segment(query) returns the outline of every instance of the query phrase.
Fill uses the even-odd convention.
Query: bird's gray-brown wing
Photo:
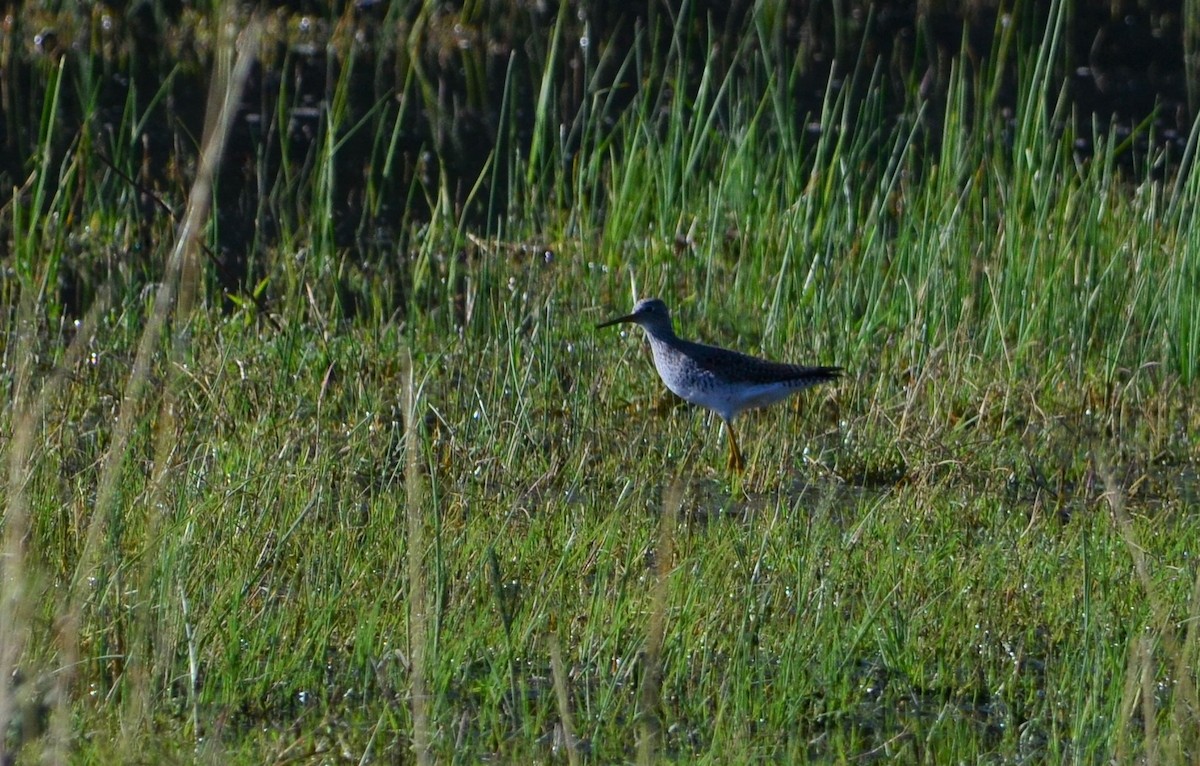
[[[835,380],[842,375],[842,368],[833,366],[805,366],[774,362],[739,352],[699,343],[686,342],[686,351],[696,364],[717,379],[726,382],[732,381],[752,384],[791,383],[798,387],[805,387]]]

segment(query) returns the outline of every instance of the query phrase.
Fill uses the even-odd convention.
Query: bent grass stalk
[[[43,382],[34,402],[26,404],[19,393],[12,398],[15,417],[11,440],[7,447],[9,468],[4,519],[4,552],[0,567],[0,680],[0,723],[12,720],[16,708],[15,699],[17,691],[12,680],[25,647],[31,639],[29,620],[32,606],[38,597],[33,591],[35,581],[33,564],[27,559],[26,542],[30,533],[30,521],[28,489],[33,475],[32,455],[35,440],[41,429],[49,407],[60,395],[68,376],[79,366],[88,346],[96,336],[99,320],[110,307],[109,290],[102,290],[82,321],[53,374]],[[30,361],[19,365],[15,390],[20,393],[30,386]],[[32,322],[20,322],[18,333],[19,345],[24,347],[33,337]],[[0,736],[0,763],[9,757],[8,736]],[[19,739],[13,743],[13,756],[24,743]],[[32,352],[20,351],[21,359],[32,360]]]
[[[658,531],[658,544],[655,553],[655,573],[642,662],[643,666],[638,717],[639,721],[638,762],[646,766],[657,762],[662,748],[663,716],[662,688],[664,668],[663,650],[671,583],[670,574],[674,568],[674,541],[675,528],[684,491],[682,479],[676,479],[665,493]]]
[[[412,718],[412,749],[419,764],[433,764],[429,710],[428,662],[429,630],[427,615],[429,604],[425,574],[425,499],[422,475],[422,454],[418,417],[421,400],[415,377],[411,355],[406,355],[401,381],[405,427],[406,495],[406,516],[407,520],[410,699]]]
[[[258,22],[250,22],[236,41],[237,55],[234,63],[234,41],[227,39],[220,50],[225,66],[219,67],[211,94],[199,169],[189,196],[188,204],[131,369],[121,401],[111,443],[101,468],[96,500],[86,534],[86,539],[72,578],[65,605],[55,628],[59,647],[59,671],[55,677],[56,698],[59,702],[51,718],[50,746],[57,759],[65,760],[70,749],[72,725],[69,703],[79,663],[78,645],[89,580],[104,563],[98,560],[101,537],[116,507],[130,438],[139,420],[153,360],[160,349],[162,330],[177,303],[182,276],[189,275],[182,287],[189,306],[200,249],[198,242],[206,222],[211,201],[213,179],[224,152],[226,138],[258,48],[261,31]],[[191,317],[175,314],[182,334]]]
[[[1130,648],[1126,679],[1140,678],[1140,684],[1126,682],[1121,708],[1120,727],[1116,733],[1117,751],[1127,752],[1128,733],[1133,724],[1133,714],[1140,694],[1143,733],[1142,752],[1149,762],[1155,762],[1161,757],[1172,763],[1181,763],[1190,759],[1200,745],[1200,700],[1192,671],[1198,650],[1195,640],[1198,634],[1196,624],[1200,619],[1200,573],[1196,579],[1187,603],[1186,628],[1183,642],[1176,634],[1177,622],[1151,574],[1144,546],[1140,543],[1126,507],[1125,494],[1106,457],[1096,454],[1105,489],[1104,498],[1110,510],[1112,520],[1128,550],[1137,580],[1149,605],[1153,632],[1149,634],[1134,633],[1136,644]],[[1156,643],[1163,656],[1163,662],[1170,670],[1171,692],[1163,702],[1167,707],[1170,727],[1160,728],[1159,695],[1156,691],[1159,663],[1155,649]]]

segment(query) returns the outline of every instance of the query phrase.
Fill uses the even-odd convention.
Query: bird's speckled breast
[[[692,363],[690,359],[651,337],[651,347],[656,370],[667,388],[680,397],[694,404],[707,404],[706,394],[714,390],[719,382],[712,373]]]

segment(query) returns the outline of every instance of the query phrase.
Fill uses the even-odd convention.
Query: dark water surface
[[[648,95],[661,101],[699,83],[706,66],[752,80],[769,70],[785,83],[797,126],[813,132],[827,92],[853,88],[852,99],[877,98],[884,120],[896,121],[925,105],[924,151],[936,149],[952,64],[985,74],[994,65],[1001,33],[1015,31],[992,110],[1011,120],[1018,101],[1018,63],[1037,52],[1049,22],[1042,5],[1017,17],[999,13],[995,3],[939,3],[933,12],[918,15],[910,2],[787,3],[769,12],[749,2],[697,2],[680,11],[678,3],[531,2],[478,4],[375,2],[355,3],[287,2],[264,11],[269,37],[249,85],[218,182],[215,277],[227,295],[243,294],[263,275],[262,261],[284,232],[322,212],[312,183],[332,124],[335,141],[331,226],[334,244],[362,263],[384,264],[407,256],[413,223],[429,219],[429,201],[444,196],[471,226],[495,232],[507,216],[510,157],[526,154],[535,130],[539,90],[557,29],[559,57],[549,63],[555,96],[546,125],[570,153],[578,148],[583,109],[601,130],[613,130],[625,108]],[[0,51],[0,205],[7,205],[37,167],[44,104],[61,64],[63,89],[50,135],[51,169],[86,145],[94,154],[87,172],[109,174],[112,187],[145,221],[164,214],[156,199],[180,210],[200,141],[217,18],[179,2],[118,2],[56,11],[34,6],[4,18]],[[1195,111],[1195,83],[1189,84],[1186,53],[1200,34],[1185,31],[1178,3],[1077,4],[1066,18],[1053,81],[1064,85],[1076,153],[1089,157],[1094,131],[1130,139],[1122,157],[1129,172],[1169,174],[1178,166]],[[71,281],[86,278],[86,266],[64,277],[60,295],[69,310],[80,311],[85,291]],[[147,233],[142,255],[148,268],[155,260]],[[2,256],[10,257],[11,232],[4,231]]]

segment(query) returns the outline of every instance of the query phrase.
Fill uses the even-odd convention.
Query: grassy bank
[[[8,210],[13,238],[5,320],[5,585],[0,633],[5,748],[22,763],[69,753],[72,760],[273,762],[422,760],[424,742],[433,761],[823,761],[1188,761],[1196,755],[1197,481],[1196,463],[1200,177],[1188,161],[1170,178],[1116,171],[1124,144],[1098,132],[1094,158],[1078,159],[1055,111],[1054,31],[1021,69],[1026,100],[1011,120],[982,99],[995,72],[955,69],[945,103],[914,105],[912,120],[881,133],[875,103],[832,94],[813,131],[788,111],[787,67],[748,42],[733,66],[685,88],[647,89],[608,127],[584,114],[570,143],[544,107],[530,149],[493,154],[487,171],[507,180],[508,215],[489,230],[473,230],[443,193],[385,261],[362,264],[334,246],[329,226],[338,111],[332,107],[308,202],[262,259],[261,299],[224,311],[204,256],[165,214],[149,222],[168,293],[116,267],[78,325],[52,299],[60,272],[119,261],[135,239],[135,194],[80,140],[61,166],[42,166]],[[749,471],[729,477],[716,422],[665,394],[638,336],[592,326],[633,304],[633,289],[669,302],[681,334],[775,358],[847,367],[847,380],[738,422]]]

